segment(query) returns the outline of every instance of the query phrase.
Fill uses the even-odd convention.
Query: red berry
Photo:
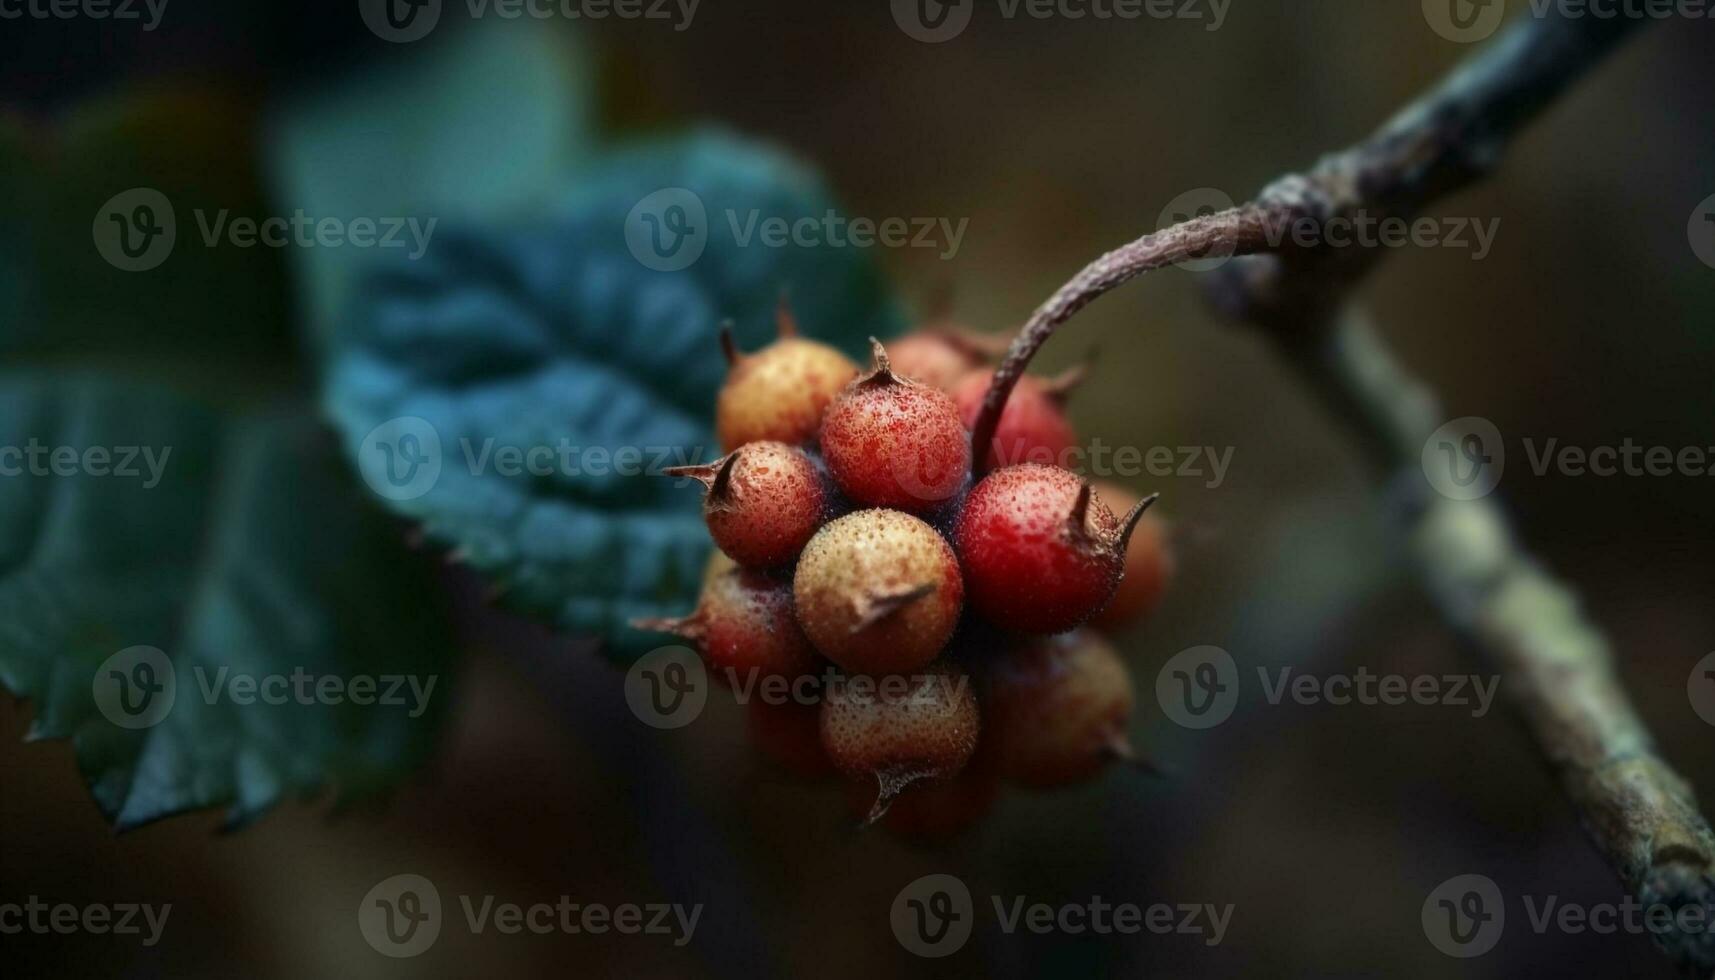
[[[777,441],[749,443],[712,464],[667,469],[667,475],[697,478],[707,489],[703,513],[711,534],[719,549],[743,566],[765,568],[792,562],[816,531],[829,510],[829,496],[821,474],[813,460],[802,450]]]
[[[940,654],[957,624],[964,592],[958,563],[948,543],[923,520],[897,511],[867,510],[844,516],[825,525],[806,546],[796,569],[793,588],[799,621],[818,650],[845,669],[865,673],[895,673],[917,669]]]
[[[780,313],[778,340],[753,354],[740,354],[733,343],[730,330],[723,330],[721,340],[731,369],[718,395],[716,409],[716,432],[724,449],[731,450],[748,443],[772,440],[797,445],[814,441],[828,404],[860,372],[856,364],[832,347],[798,337],[796,325],[783,302]]]
[[[772,702],[753,697],[746,705],[747,730],[751,743],[770,761],[790,774],[804,778],[816,778],[832,774],[835,770],[820,741],[820,705],[800,703],[796,701]]]
[[[883,345],[874,341],[875,370],[847,386],[829,407],[822,429],[821,446],[832,476],[842,491],[859,505],[923,513],[932,510],[952,497],[965,484],[970,470],[970,441],[949,394],[893,373]]]
[[[1092,620],[1092,625],[1106,629],[1123,628],[1151,614],[1157,608],[1175,569],[1176,562],[1169,543],[1167,524],[1151,510],[1141,517],[1126,549],[1123,577],[1109,605]],[[1104,482],[1095,482],[1096,496],[1115,511],[1128,510],[1142,501],[1124,487]]]
[[[928,328],[897,338],[889,343],[888,350],[893,369],[896,373],[950,393],[970,373],[990,363],[1006,349],[1007,340],[950,328]]]
[[[989,722],[984,737],[993,739],[1003,775],[1010,781],[1037,789],[1082,781],[1096,774],[1109,760],[1134,758],[1126,734],[1134,697],[1129,672],[1115,649],[1101,636],[1087,629],[1059,636],[1033,638],[1014,645],[990,665],[985,705]]]
[[[1003,410],[983,466],[985,471],[1028,462],[1063,466],[1068,452],[1077,445],[1077,434],[1064,412],[1065,397],[1082,377],[1082,369],[1075,369],[1058,379],[1045,380],[1028,375],[1020,377]],[[994,375],[994,371],[981,371],[968,376],[953,392],[966,429],[974,427]]]
[[[946,663],[936,663],[910,676],[848,676],[832,686],[823,702],[820,721],[822,744],[836,767],[849,776],[875,781],[879,792],[868,821],[878,820],[904,789],[919,781],[948,778],[962,769],[974,754],[980,730],[980,711],[967,673]]]
[[[640,629],[676,634],[692,642],[702,655],[712,676],[718,681],[747,683],[754,673],[756,679],[774,676],[795,678],[816,670],[815,652],[796,620],[791,583],[765,573],[744,568],[713,575],[707,582],[695,612],[683,618],[637,620],[633,625]]]
[[[998,470],[979,482],[968,496],[954,533],[972,608],[999,627],[1028,633],[1058,633],[1084,623],[1108,602],[1119,583],[1129,534],[1148,503],[1140,504],[1122,524],[1094,495],[1088,482],[1067,470],[1032,463]]]

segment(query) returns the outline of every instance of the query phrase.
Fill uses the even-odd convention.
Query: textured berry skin
[[[1032,464],[1000,469],[979,482],[967,497],[954,534],[971,608],[1002,628],[1030,633],[1056,633],[1075,628],[1099,611],[1115,591],[1123,564],[1117,518],[1098,500],[1090,499],[1082,523],[1072,517],[1086,483],[1068,470]]]
[[[1106,629],[1124,628],[1152,614],[1159,605],[1177,565],[1168,540],[1167,524],[1152,511],[1142,515],[1128,544],[1125,556],[1123,577],[1110,603],[1092,621],[1092,625]],[[1114,513],[1123,513],[1137,505],[1141,499],[1122,486],[1098,481],[1095,485],[1096,494]]]
[[[722,446],[729,451],[750,442],[775,441],[796,445],[814,441],[828,404],[860,373],[856,364],[831,346],[789,335],[752,354],[738,356],[718,396],[716,408],[716,431]]]
[[[906,335],[890,342],[888,348],[893,369],[897,374],[950,393],[961,380],[985,364],[987,357],[973,344],[945,331],[927,330]]]
[[[821,471],[804,450],[780,442],[768,441],[747,444],[713,465],[668,471],[704,479],[708,489],[704,505],[704,518],[718,549],[745,567],[766,568],[791,563],[815,533],[829,512],[830,500]]]
[[[829,407],[821,432],[821,446],[830,471],[839,488],[856,504],[922,513],[934,510],[955,495],[965,484],[970,474],[970,440],[951,397],[943,391],[892,373],[885,351],[877,344],[877,369],[847,386]]]
[[[1087,780],[1113,759],[1131,757],[1125,735],[1134,700],[1130,673],[1112,645],[1091,630],[1081,630],[1064,635],[1031,639],[1017,644],[994,662],[988,676],[986,738],[993,739],[1003,776],[1009,781],[1032,788],[1048,788]]]
[[[1064,465],[1069,450],[1077,445],[1077,436],[1058,397],[1044,380],[1027,375],[1020,378],[1007,401],[983,465],[984,471],[1030,462],[1046,465]],[[993,371],[982,371],[967,376],[953,392],[963,423],[968,430],[974,426],[994,375]]]
[[[649,620],[636,623],[637,627],[675,634],[695,643],[713,677],[722,683],[730,683],[735,673],[741,684],[753,676],[795,678],[817,670],[815,651],[796,620],[791,583],[778,577],[749,569],[736,569],[712,576],[707,582],[696,610],[689,617],[673,620]]]
[[[978,702],[969,676],[952,665],[937,663],[906,677],[848,677],[830,688],[821,708],[820,725],[822,745],[837,769],[849,776],[877,781],[880,796],[870,818],[876,820],[905,788],[921,780],[946,779],[960,771],[975,753],[981,726]]]
[[[823,526],[804,550],[794,574],[793,588],[799,623],[819,651],[846,670],[867,673],[898,673],[922,667],[939,655],[957,624],[965,593],[958,563],[948,543],[923,520],[897,511],[867,510],[843,516]]]
[[[789,774],[806,779],[813,779],[832,775],[836,771],[820,742],[820,705],[788,701],[773,703],[761,698],[754,698],[746,704],[746,727],[750,742],[773,764]]]

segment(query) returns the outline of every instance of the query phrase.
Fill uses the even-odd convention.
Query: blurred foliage
[[[458,33],[445,43],[424,44],[357,77],[344,77],[292,96],[269,114],[264,124],[266,168],[276,199],[320,218],[411,217],[444,225],[466,220],[483,221],[523,211],[551,196],[595,148],[590,116],[591,60],[574,34],[538,30],[535,25],[488,21]],[[348,249],[299,249],[293,257],[296,280],[308,305],[309,331],[320,349],[339,319],[351,279],[394,253],[379,249],[365,261],[352,261]]]
[[[868,334],[891,335],[900,321],[878,275],[857,250],[740,248],[718,234],[698,264],[678,274],[651,271],[627,253],[624,222],[637,201],[664,186],[693,189],[716,216],[821,217],[834,207],[828,190],[801,165],[773,151],[713,133],[604,150],[589,132],[588,80],[578,48],[565,39],[501,27],[463,32],[397,59],[368,78],[297,95],[271,110],[182,86],[77,109],[56,128],[5,119],[0,168],[0,296],[9,312],[0,340],[12,372],[0,379],[0,445],[171,447],[161,484],[91,475],[0,480],[0,519],[8,571],[0,583],[0,681],[38,704],[34,736],[71,738],[99,806],[122,829],[197,807],[226,806],[231,825],[254,819],[283,797],[336,785],[342,799],[371,794],[412,769],[432,744],[448,698],[455,640],[424,562],[404,549],[402,527],[365,499],[311,409],[314,380],[326,369],[325,403],[354,454],[377,423],[399,416],[423,416],[444,436],[448,466],[433,492],[395,507],[496,581],[513,604],[626,647],[643,639],[625,621],[680,610],[693,599],[706,551],[695,491],[645,473],[512,478],[467,462],[486,447],[570,446],[613,454],[631,446],[649,469],[700,456],[712,446],[711,411],[723,371],[715,331],[729,317],[749,345],[766,341],[779,291],[797,287],[808,330],[857,354]],[[239,706],[201,696],[201,685],[221,667],[236,675],[437,676],[429,712],[321,705]],[[433,230],[424,256],[357,248],[248,248],[203,239],[214,220],[303,214],[315,220],[414,218]],[[112,196],[138,186],[163,192],[176,213],[178,241],[165,264],[139,274],[114,268],[91,245],[91,226],[65,215],[98,215]],[[132,732],[103,721],[90,692],[96,669],[120,648],[156,645],[173,659],[180,697],[160,726]]]
[[[0,339],[8,370],[0,379],[0,444],[73,449],[147,447],[169,454],[160,484],[82,471],[70,476],[27,474],[0,481],[0,543],[7,555],[0,600],[8,615],[0,641],[0,682],[37,705],[33,737],[72,738],[81,770],[104,814],[122,829],[194,808],[224,806],[233,825],[252,820],[283,797],[335,786],[342,800],[372,794],[414,769],[434,742],[451,686],[453,639],[446,612],[423,600],[433,584],[391,520],[364,499],[311,406],[312,367],[300,356],[284,257],[279,249],[205,245],[199,224],[219,215],[263,216],[278,210],[260,185],[253,105],[188,86],[160,86],[77,108],[54,127],[11,116],[0,120],[0,298],[5,304]],[[349,705],[236,706],[200,697],[196,666],[248,675],[437,675],[436,696],[421,716]],[[180,694],[168,719],[152,729],[125,731],[101,719],[91,694],[96,667],[119,649],[157,645],[173,658]],[[135,187],[152,187],[173,202],[178,241],[166,263],[140,274],[115,269],[92,247],[92,222],[112,196]]]
[[[422,601],[433,583],[421,566],[400,561],[397,528],[374,510],[356,505],[349,479],[327,435],[304,414],[229,417],[155,388],[82,374],[0,380],[0,444],[112,450],[145,446],[164,453],[157,486],[139,459],[140,479],[89,474],[0,479],[0,540],[6,572],[0,590],[0,681],[37,704],[32,737],[73,739],[81,769],[104,813],[122,830],[198,807],[227,806],[229,824],[249,822],[284,797],[335,785],[345,800],[374,793],[423,760],[445,711],[452,659],[445,616]],[[407,706],[235,703],[230,695],[209,699],[202,692],[220,677],[290,675],[299,669],[312,678],[401,675],[438,678],[426,712],[413,719]],[[133,644],[158,647],[172,658],[177,688],[172,710],[157,726],[140,730],[123,729],[100,715],[91,690],[103,661]]]
[[[742,247],[724,228],[727,217],[820,218],[834,207],[820,180],[786,156],[721,134],[706,133],[618,150],[584,173],[550,216],[515,228],[442,233],[424,260],[367,279],[341,336],[328,387],[328,408],[355,452],[373,428],[396,417],[424,418],[438,434],[445,466],[432,490],[394,505],[502,587],[509,604],[544,612],[561,628],[600,635],[621,656],[643,649],[652,639],[627,628],[630,618],[684,612],[694,600],[709,546],[700,520],[700,496],[687,482],[661,478],[658,469],[717,455],[711,424],[715,395],[726,370],[717,343],[718,326],[731,318],[743,346],[755,347],[772,336],[778,292],[788,287],[807,333],[858,355],[868,335],[891,336],[900,317],[874,268],[858,249]],[[664,188],[685,188],[701,199],[713,227],[701,258],[681,272],[653,271],[631,254],[624,237],[629,212],[643,199]],[[503,475],[492,462],[492,451],[566,449],[549,474]],[[632,472],[612,465],[634,452]]]

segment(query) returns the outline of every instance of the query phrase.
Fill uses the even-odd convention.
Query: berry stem
[[[1250,255],[1270,248],[1270,229],[1290,218],[1290,205],[1283,203],[1270,207],[1248,204],[1211,215],[1201,216],[1145,236],[1090,263],[1037,310],[1016,337],[996,372],[973,429],[972,446],[988,446],[993,438],[1008,397],[1034,356],[1062,324],[1102,295],[1150,271],[1211,254]],[[977,453],[978,470],[984,469],[985,454]]]

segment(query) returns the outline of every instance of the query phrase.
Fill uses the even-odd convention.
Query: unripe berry
[[[1087,780],[1109,761],[1134,758],[1126,733],[1134,698],[1129,670],[1113,647],[1094,631],[1080,630],[1059,636],[1034,638],[1016,644],[992,663],[987,677],[985,738],[993,738],[1003,775],[1010,781],[1037,789]]]
[[[792,775],[808,779],[831,775],[835,770],[820,741],[820,704],[793,701],[770,702],[757,697],[746,704],[746,726],[750,742],[773,764]]]
[[[803,450],[777,441],[749,443],[711,464],[667,469],[666,475],[690,477],[702,483],[706,489],[704,516],[716,546],[738,563],[747,567],[768,568],[791,562],[817,530],[829,510],[829,494],[815,462]]]
[[[951,397],[941,390],[897,375],[891,370],[888,354],[879,342],[874,340],[875,370],[848,385],[830,405],[821,431],[821,447],[834,480],[845,494],[861,506],[884,507],[920,513],[934,510],[962,488],[970,473],[970,442]]]
[[[888,351],[894,371],[898,374],[950,393],[966,376],[990,363],[1005,350],[1007,343],[1005,339],[944,327],[922,329],[889,342]]]
[[[898,673],[921,667],[939,655],[957,624],[965,593],[958,563],[948,543],[923,520],[897,511],[866,510],[844,516],[825,525],[805,547],[795,572],[793,587],[799,622],[817,649],[844,669],[864,673]]]
[[[1100,610],[1112,596],[1123,570],[1124,556],[1131,530],[1152,498],[1129,513],[1123,525],[1094,495],[1088,482],[1067,470],[1032,464],[999,469],[978,483],[968,496],[954,532],[972,609],[1004,629],[1033,633],[1058,633],[1079,626]]]
[[[796,619],[790,582],[765,573],[746,569],[737,569],[716,575],[707,582],[696,609],[687,617],[672,619],[646,619],[633,622],[635,628],[674,634],[692,642],[702,655],[712,677],[723,683],[776,676],[795,678],[816,670],[815,652]]]
[[[729,374],[716,399],[716,431],[723,448],[731,450],[748,443],[772,440],[797,445],[814,441],[829,402],[860,372],[856,364],[833,347],[798,337],[796,325],[783,301],[779,316],[779,339],[756,353],[742,354],[736,349],[730,330],[722,329],[721,340],[729,365]]]
[[[918,781],[949,778],[963,768],[975,752],[980,729],[980,711],[968,674],[950,664],[936,663],[910,676],[850,676],[833,685],[823,703],[820,722],[822,744],[836,767],[849,776],[875,781],[879,795],[868,817],[870,823],[880,818],[902,791]]]
[[[1175,570],[1176,563],[1168,538],[1168,526],[1154,511],[1143,513],[1126,548],[1123,577],[1111,601],[1092,621],[1092,625],[1106,629],[1123,628],[1151,614],[1158,606]],[[1125,488],[1111,483],[1097,481],[1094,485],[1096,496],[1116,512],[1128,510],[1138,505],[1142,500]]]

